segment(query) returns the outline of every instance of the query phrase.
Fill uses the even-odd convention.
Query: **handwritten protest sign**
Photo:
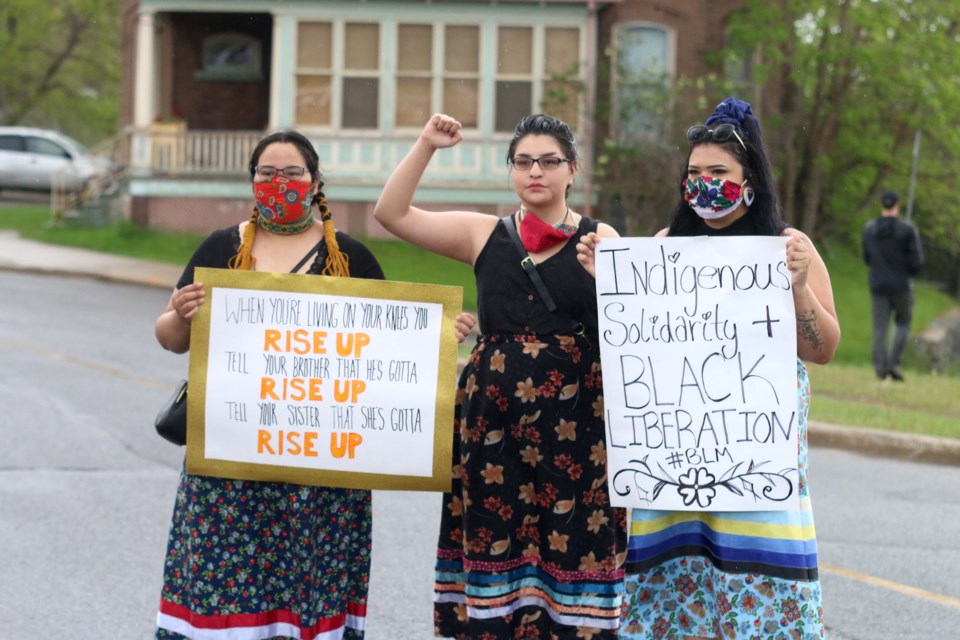
[[[786,266],[785,237],[687,238],[603,239],[596,254],[600,344],[608,444],[609,486],[613,505],[668,510],[798,510],[798,426],[796,326],[790,273]]]
[[[461,310],[461,288],[346,278],[316,277],[197,268],[194,279],[205,284],[207,300],[193,321],[188,406],[187,471],[201,475],[355,488],[449,490],[456,367],[455,315]]]

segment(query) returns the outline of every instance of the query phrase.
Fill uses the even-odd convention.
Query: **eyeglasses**
[[[536,158],[522,156],[516,157],[510,159],[510,164],[515,168],[521,171],[527,171],[531,169],[534,164],[538,164],[543,170],[555,170],[564,162],[572,162],[571,160],[563,158],[551,156],[547,156]]]
[[[709,138],[714,142],[725,142],[735,137],[745,151],[747,151],[746,146],[736,130],[735,126],[731,124],[721,124],[714,128],[710,128],[705,125],[697,125],[690,127],[687,131],[687,138],[688,142],[693,143],[703,142]]]
[[[269,181],[274,179],[278,173],[289,180],[299,180],[307,171],[307,167],[293,165],[281,168],[269,165],[259,165],[255,167],[255,173],[257,177]]]

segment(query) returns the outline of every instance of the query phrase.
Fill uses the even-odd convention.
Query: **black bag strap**
[[[295,273],[299,271],[302,267],[325,243],[325,239],[321,239],[295,266],[291,269],[290,273]]]
[[[529,255],[524,246],[518,232],[514,221],[513,214],[502,219],[511,239],[514,243],[521,257],[521,266],[528,275],[547,308],[551,313],[557,309],[557,306],[545,285],[539,273],[533,260]]]

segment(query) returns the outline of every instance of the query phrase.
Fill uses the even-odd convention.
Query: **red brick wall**
[[[239,223],[249,218],[252,210],[252,199],[155,197],[151,198],[133,198],[131,204],[131,218],[133,222],[158,230],[182,232],[187,231],[204,234]],[[374,203],[356,202],[329,202],[337,230],[359,236],[382,238],[391,237],[373,217]]]
[[[170,109],[181,112],[187,121],[189,130],[265,130],[269,116],[269,79],[272,21],[268,14],[218,14],[180,13],[171,15],[168,24],[171,32],[165,41],[170,42],[176,54],[166,51],[163,59],[164,71],[163,76],[172,82],[170,89]],[[219,32],[238,32],[256,37],[261,43],[263,80],[259,82],[230,82],[199,80],[194,77],[195,72],[202,69],[202,45],[204,37]]]
[[[155,15],[155,35],[160,53],[159,65],[160,75],[157,79],[158,101],[157,115],[166,116],[177,110],[184,115],[190,129],[217,130],[265,130],[269,116],[269,78],[272,30],[272,19],[269,14],[243,14],[159,13]],[[263,82],[217,82],[197,80],[193,73],[202,67],[201,49],[204,36],[227,31],[248,34],[261,40]],[[121,128],[133,122],[133,103],[139,0],[123,0],[121,51],[121,75],[119,121]]]
[[[680,3],[673,0],[625,0],[621,3],[609,6],[600,16],[600,52],[609,49],[614,28],[617,24],[639,21],[660,24],[674,30],[676,46],[675,69],[677,76],[696,77],[721,69],[707,67],[705,54],[722,48],[724,41],[724,31],[729,14],[744,4],[744,0],[684,0]]]
[[[157,230],[182,232],[187,231],[205,234],[215,229],[224,228],[248,218],[251,211],[251,201],[219,198],[189,198],[155,197],[150,198],[134,197],[131,203],[131,218],[133,222]]]
[[[618,25],[640,22],[661,25],[672,33],[674,79],[687,78],[693,79],[703,77],[711,73],[722,74],[723,70],[717,63],[709,61],[709,54],[723,49],[726,26],[731,14],[744,4],[745,0],[684,0],[680,2],[669,0],[624,0],[618,4],[608,6],[600,13],[599,46],[599,62],[612,68],[615,60],[606,53],[612,50]],[[611,87],[602,81],[597,88],[599,101],[609,101]],[[726,96],[711,96],[709,102],[717,103]],[[752,96],[743,96],[749,100]],[[601,122],[600,131],[604,128]]]

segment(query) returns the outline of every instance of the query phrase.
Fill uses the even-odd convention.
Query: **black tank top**
[[[549,312],[528,275],[520,265],[521,255],[508,233],[502,220],[498,222],[477,259],[474,269],[476,278],[480,327],[484,334],[552,334],[571,335],[581,323],[590,338],[597,333],[597,309],[595,280],[585,271],[576,258],[576,244],[579,237],[597,229],[598,223],[592,219],[582,216],[577,233],[555,254],[537,265],[537,270],[558,307],[557,311]]]

